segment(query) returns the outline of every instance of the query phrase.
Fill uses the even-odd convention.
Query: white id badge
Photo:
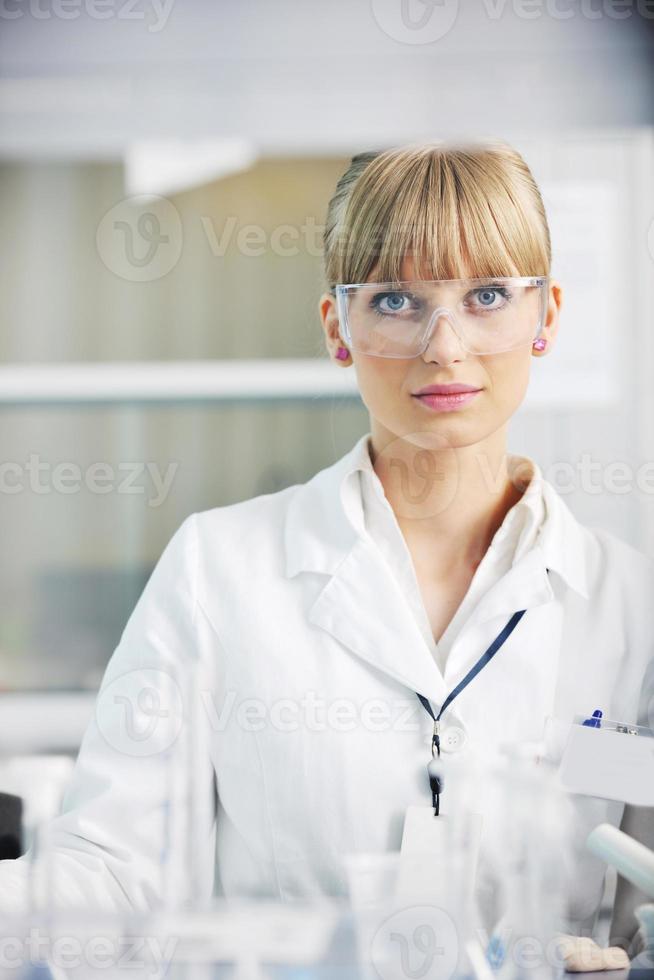
[[[651,729],[602,719],[598,727],[586,725],[582,716],[576,716],[570,729],[559,769],[560,781],[564,788],[572,793],[604,798],[638,806],[654,807],[654,733]]]
[[[451,837],[448,833],[448,823],[459,817],[442,813],[435,817],[432,806],[409,806],[406,812],[401,847],[397,889],[397,899],[409,903],[444,903],[447,899],[447,893],[452,891],[447,871],[453,856],[451,852]],[[482,830],[482,816],[478,813],[469,813],[465,815],[466,825],[466,868],[469,872],[470,879],[467,886],[473,890]]]

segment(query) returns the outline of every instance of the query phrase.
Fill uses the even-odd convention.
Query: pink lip
[[[426,386],[413,394],[420,396],[430,394],[446,395],[467,392],[479,391],[480,389],[476,386],[459,383],[454,383],[450,384],[435,384]]]
[[[422,389],[414,395],[428,408],[435,411],[452,411],[462,407],[472,401],[476,395],[482,390],[466,384],[451,384],[449,385],[431,385]]]

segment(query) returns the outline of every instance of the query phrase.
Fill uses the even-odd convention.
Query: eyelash
[[[478,293],[485,290],[490,290],[498,293],[507,302],[511,301],[512,295],[506,286],[488,284],[490,285],[475,288],[472,292],[474,293]]]
[[[379,316],[390,316],[393,315],[380,309],[379,305],[383,300],[389,296],[401,296],[410,300],[415,301],[414,295],[410,293],[405,293],[390,290],[385,292],[375,294],[370,301],[370,308],[374,310]],[[476,287],[467,295],[477,294],[485,290],[492,290],[500,294],[506,302],[510,302],[512,295],[509,289],[505,286],[490,283],[483,286]],[[480,309],[484,309],[481,305]]]
[[[415,298],[412,294],[389,291],[386,292],[378,293],[373,296],[370,301],[370,306],[379,316],[390,316],[391,314],[380,309],[380,303],[389,296],[402,296],[413,301]]]

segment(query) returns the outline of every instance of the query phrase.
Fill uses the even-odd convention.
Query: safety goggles
[[[473,355],[493,354],[530,346],[542,331],[547,310],[548,277],[489,277],[476,279],[422,280],[385,283],[340,284],[335,287],[338,313],[343,338],[352,350],[375,356],[394,358],[411,358],[424,353],[438,324],[447,320],[462,348]]]

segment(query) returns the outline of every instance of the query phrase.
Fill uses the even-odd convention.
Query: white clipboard
[[[654,807],[654,731],[649,728],[602,719],[597,727],[583,723],[590,721],[582,716],[576,716],[570,728],[559,768],[559,777],[562,785],[568,792],[618,801],[637,806]]]

